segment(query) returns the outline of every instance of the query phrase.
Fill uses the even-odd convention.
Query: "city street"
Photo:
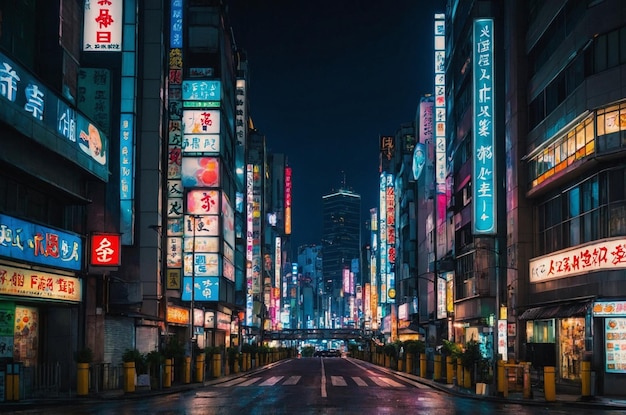
[[[454,396],[357,360],[344,358],[303,358],[290,359],[267,368],[221,382],[187,391],[155,396],[136,394],[126,398],[96,401],[78,401],[72,405],[34,406],[11,412],[13,414],[91,414],[95,415],[166,414],[208,415],[217,414],[334,414],[434,414],[438,415],[457,414],[589,414],[589,408],[575,408],[564,405],[523,405],[515,403],[504,403]],[[594,409],[594,413],[607,414],[617,414],[621,411]]]

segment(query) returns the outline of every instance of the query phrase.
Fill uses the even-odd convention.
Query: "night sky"
[[[250,73],[248,94],[252,119],[258,131],[266,136],[268,150],[273,153],[285,153],[293,170],[292,245],[320,244],[322,225],[322,196],[340,188],[345,174],[346,187],[361,195],[364,221],[370,208],[377,206],[378,189],[379,139],[380,135],[394,135],[402,123],[411,122],[415,117],[420,96],[433,91],[433,15],[444,12],[445,0],[396,0],[382,1],[360,0],[227,0],[237,48],[247,51]]]

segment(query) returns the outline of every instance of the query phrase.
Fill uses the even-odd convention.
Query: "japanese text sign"
[[[122,19],[123,7],[123,0],[85,0],[84,5],[83,47],[83,51],[108,52],[121,52],[122,48],[122,31],[123,23]]]
[[[94,266],[121,266],[121,237],[117,234],[93,234],[91,237],[91,247],[90,264]]]
[[[34,224],[5,215],[0,214],[0,256],[55,267],[76,270],[81,270],[82,242],[79,236]]]
[[[493,19],[474,19],[473,36],[473,159],[472,183],[473,199],[473,234],[496,234],[496,197],[495,162],[496,156],[495,147],[494,96],[494,82]]]
[[[33,297],[46,299],[70,301],[78,302],[81,301],[81,280],[77,278],[63,275],[11,267],[0,265],[0,295],[9,295],[25,297]]]

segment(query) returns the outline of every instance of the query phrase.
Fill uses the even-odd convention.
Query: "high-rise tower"
[[[331,315],[334,319],[334,326],[341,326],[348,323],[349,309],[350,298],[354,296],[355,288],[354,280],[359,273],[361,237],[361,196],[345,188],[345,179],[341,189],[323,196],[323,270],[325,290],[330,306]]]

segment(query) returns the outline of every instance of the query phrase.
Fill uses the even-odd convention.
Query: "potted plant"
[[[142,373],[145,369],[145,363],[143,355],[136,349],[126,349],[122,356],[124,371],[124,392],[134,392],[136,383],[137,373]]]
[[[153,350],[145,355],[145,362],[147,367],[147,371],[150,377],[150,384],[151,388],[159,388],[159,378],[161,371],[161,367],[165,362],[165,358],[163,354],[157,350]]]

